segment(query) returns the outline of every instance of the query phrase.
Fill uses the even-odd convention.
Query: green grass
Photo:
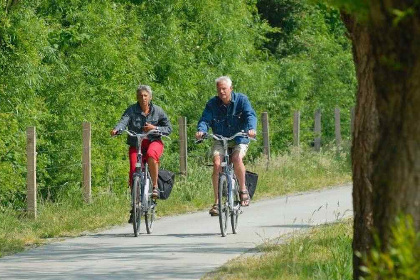
[[[92,204],[83,204],[81,189],[72,189],[70,195],[64,195],[59,202],[40,202],[38,206],[38,219],[34,220],[25,217],[24,213],[3,208],[0,212],[0,256],[16,253],[26,248],[36,246],[60,238],[79,235],[87,231],[93,231],[125,223],[128,218],[128,214],[130,202],[128,194],[117,195],[109,192],[94,195]],[[306,151],[299,153],[295,149],[284,154],[273,156],[267,168],[267,163],[263,158],[251,163],[247,163],[247,169],[259,173],[259,180],[257,190],[254,196],[254,200],[286,194],[323,188],[344,183],[351,181],[349,162],[346,155],[337,156],[334,152],[317,153]],[[159,201],[158,210],[158,216],[173,215],[207,209],[212,203],[211,168],[193,161],[189,163],[189,174],[188,178],[177,176],[175,186],[169,199],[165,201]]]
[[[231,280],[238,279],[262,279],[295,280],[324,280],[328,279],[341,280],[352,280],[352,249],[351,245],[352,237],[352,220],[346,220],[342,222],[314,228],[304,233],[295,233],[283,239],[284,243],[279,244],[278,240],[274,241],[268,242],[257,248],[261,254],[250,257],[240,257],[227,263],[216,271],[205,276],[204,280],[217,279]]]
[[[334,186],[351,182],[351,175],[348,155],[344,153],[337,156],[334,151],[326,151],[322,153],[316,153],[308,150],[300,153],[297,149],[292,149],[287,153],[273,156],[269,163],[267,169],[267,161],[263,159],[259,159],[254,165],[249,165],[248,169],[259,174],[258,188],[255,197],[257,199],[285,194],[289,193],[300,192],[324,188],[328,186]]]

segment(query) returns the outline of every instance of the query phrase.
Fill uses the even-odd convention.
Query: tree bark
[[[408,14],[396,24],[392,23],[395,17],[388,11],[395,9],[406,11],[414,6],[414,1],[388,1],[376,1],[371,7],[372,29],[371,35],[374,59],[380,62],[379,67],[375,68],[376,101],[379,119],[379,136],[380,140],[373,156],[374,167],[373,178],[375,208],[373,213],[374,225],[382,242],[382,250],[387,245],[391,234],[389,228],[399,213],[409,214],[413,217],[415,229],[419,230],[420,224],[420,85],[420,6],[415,7],[412,14]]]
[[[420,75],[420,7],[412,1],[389,0],[385,1],[370,1],[367,23],[358,23],[353,17],[343,14],[343,19],[351,37],[359,87],[358,91],[352,152],[354,221],[354,235],[353,246],[354,252],[366,253],[373,246],[372,233],[376,233],[381,241],[381,250],[386,251],[391,237],[391,227],[400,213],[410,214],[413,218],[416,231],[420,230]],[[354,256],[354,279],[358,279],[362,274],[359,268],[361,263],[360,259]],[[406,15],[396,22],[395,9],[406,12]]]
[[[370,249],[373,241],[372,234],[373,219],[372,215],[373,209],[372,201],[373,195],[372,178],[373,168],[372,155],[378,139],[378,113],[376,107],[376,90],[374,80],[375,61],[373,60],[371,43],[367,27],[360,24],[352,16],[342,13],[342,18],[349,32],[353,45],[353,53],[356,69],[356,74],[358,81],[358,88],[354,122],[354,127],[352,141],[352,152],[353,194],[354,227],[353,248],[353,268],[359,268],[362,264],[362,260],[355,254],[358,252],[365,252]],[[363,273],[358,269],[354,269],[354,279],[358,279]]]

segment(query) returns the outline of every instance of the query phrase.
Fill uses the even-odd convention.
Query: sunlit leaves
[[[294,108],[306,111],[303,126],[310,127],[314,108],[321,107],[327,112],[335,105],[347,106],[351,104],[355,81],[349,46],[336,12],[324,6],[312,6],[304,1],[292,0],[278,0],[279,11],[288,11],[287,18],[272,12],[273,18],[280,16],[282,20],[275,24],[261,16],[256,4],[264,1],[210,0],[161,0],[157,1],[125,0],[112,1],[98,0],[38,0],[19,3],[8,12],[0,11],[0,113],[10,113],[14,123],[7,131],[1,131],[0,147],[9,146],[22,153],[25,149],[24,132],[27,126],[36,126],[39,141],[38,176],[41,196],[54,199],[61,192],[80,184],[80,169],[75,164],[80,164],[81,146],[81,122],[86,121],[92,122],[93,189],[98,192],[112,183],[115,191],[124,191],[126,186],[126,148],[122,139],[112,139],[107,135],[126,107],[135,102],[135,89],[139,83],[152,85],[153,101],[165,109],[174,126],[175,132],[174,141],[168,144],[164,162],[172,164],[168,168],[177,170],[177,118],[185,115],[189,121],[188,132],[191,136],[206,101],[215,94],[214,79],[221,75],[231,75],[235,90],[247,94],[258,114],[268,110],[272,122],[273,150],[287,147],[291,140],[290,117]],[[10,152],[6,158],[8,166],[0,166],[0,171],[10,175]],[[0,184],[0,196],[5,188],[18,188],[6,180],[5,184]],[[22,154],[12,159],[20,166],[26,166]],[[24,182],[24,173],[21,177],[15,181]],[[13,138],[19,133],[18,142]]]

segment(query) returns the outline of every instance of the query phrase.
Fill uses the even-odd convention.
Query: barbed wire
[[[47,170],[51,170],[66,169],[70,169],[70,167],[82,167],[83,164],[80,162],[78,163],[66,164],[50,167],[45,167],[41,169]]]
[[[56,149],[58,148],[52,149],[40,149],[36,151],[38,156],[39,155],[54,153],[63,153],[71,151],[75,152],[73,151],[78,150],[82,150],[82,147],[73,146],[75,147],[64,149]]]
[[[39,131],[38,129],[37,134],[38,135],[51,135],[56,134],[73,133],[80,133],[81,136],[82,132],[82,129],[78,130],[62,130],[46,131]]]
[[[70,183],[69,185],[68,182],[67,183],[60,185],[54,185],[56,186],[52,185],[51,187],[51,185],[39,187],[37,189],[37,193],[39,193],[46,190],[48,191],[49,190],[61,188],[70,187]]]

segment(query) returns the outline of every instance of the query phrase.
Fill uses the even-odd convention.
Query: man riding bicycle
[[[257,120],[255,112],[248,99],[244,94],[234,92],[231,79],[225,75],[215,80],[218,95],[212,98],[208,101],[197,126],[196,137],[199,141],[211,126],[213,134],[217,134],[225,137],[229,137],[241,131],[246,131],[249,137],[256,137],[256,132]],[[234,165],[234,171],[240,187],[239,193],[242,206],[248,206],[250,202],[250,197],[245,184],[245,167],[243,163],[243,159],[248,149],[249,139],[245,137],[236,137],[228,146],[233,149],[231,159]],[[209,212],[211,216],[218,216],[218,177],[221,170],[221,157],[223,154],[223,147],[220,141],[214,141],[212,149],[213,161],[213,168],[212,181],[214,192],[214,203]]]
[[[161,107],[155,105],[151,102],[152,98],[152,90],[150,86],[146,85],[139,85],[136,92],[137,94],[137,102],[126,109],[117,125],[111,131],[111,136],[116,135],[119,131],[124,130],[128,125],[128,130],[137,133],[146,133],[152,130],[156,130],[165,135],[169,135],[172,130],[171,124],[166,114]],[[163,152],[164,146],[160,136],[152,135],[142,141],[141,148],[143,152],[143,160],[148,162],[153,189],[152,198],[159,198],[158,182],[157,184],[158,176],[159,160]],[[132,185],[132,177],[136,167],[137,157],[137,138],[127,135],[127,143],[129,146],[129,158],[130,164],[129,181],[130,189]],[[133,221],[131,214],[129,222]]]

